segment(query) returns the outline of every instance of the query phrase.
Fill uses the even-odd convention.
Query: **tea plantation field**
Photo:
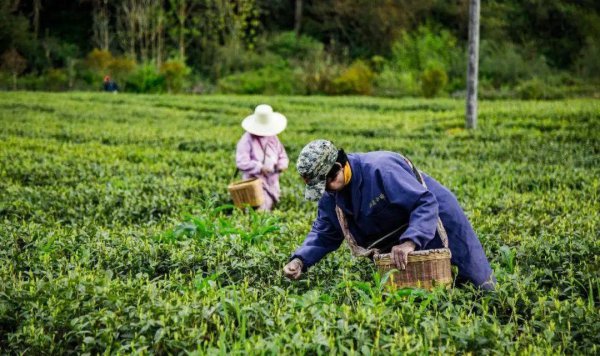
[[[482,353],[487,354],[599,354],[600,350],[600,101],[588,100],[535,102],[501,101],[480,103],[479,128],[475,133],[464,130],[464,102],[451,100],[396,100],[369,98],[186,96],[152,96],[93,93],[0,93],[0,354],[312,354]],[[405,153],[415,164],[455,192],[478,233],[499,280],[497,292],[483,294],[471,288],[427,291],[387,291],[369,261],[352,259],[345,245],[294,283],[283,278],[281,270],[291,252],[301,243],[316,214],[316,205],[302,200],[302,182],[292,166],[302,146],[315,138],[327,138],[351,152],[385,149]],[[291,159],[291,169],[282,175],[283,200],[272,214],[245,213],[231,208],[226,188],[234,173],[234,146],[243,132],[239,122],[263,101],[288,116],[288,129],[280,135]]]

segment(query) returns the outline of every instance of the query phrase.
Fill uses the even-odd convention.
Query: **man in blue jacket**
[[[420,183],[410,162],[400,154],[383,151],[364,153],[345,154],[343,150],[338,150],[330,141],[316,139],[303,148],[297,162],[297,170],[306,183],[305,199],[318,201],[318,213],[311,230],[300,247],[294,253],[290,261],[284,268],[284,273],[288,278],[298,279],[303,271],[320,261],[326,254],[336,250],[345,239],[335,211],[337,205],[345,215],[349,229],[359,246],[366,247],[385,235],[391,236],[393,246],[390,252],[392,261],[400,269],[405,269],[408,253],[417,250],[442,248],[442,242],[436,230],[439,215],[447,233],[449,245],[452,254],[451,263],[458,267],[458,280],[469,281],[483,289],[493,289],[495,282],[492,270],[477,236],[454,195],[434,179],[422,173],[426,188]],[[398,229],[404,225],[408,226],[404,229]]]

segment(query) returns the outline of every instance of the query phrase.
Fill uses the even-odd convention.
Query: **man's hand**
[[[303,266],[303,262],[299,258],[295,258],[287,264],[284,268],[284,270],[283,268],[284,274],[287,278],[296,280],[297,279],[301,276]]]
[[[393,247],[390,253],[392,263],[396,265],[399,270],[404,270],[408,262],[408,254],[414,251],[416,246],[414,242],[410,241],[407,241],[399,245]]]

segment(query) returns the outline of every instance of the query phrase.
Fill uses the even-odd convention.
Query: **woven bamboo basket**
[[[374,254],[373,259],[381,274],[386,273],[391,270],[396,269],[390,276],[386,284],[394,288],[416,288],[431,289],[437,285],[442,285],[448,287],[452,284],[451,267],[450,261],[451,255],[449,248],[416,251],[408,254],[408,261],[405,270],[398,270],[396,265],[393,264],[389,253],[383,254]]]
[[[228,188],[234,203],[235,207],[242,207],[248,205],[252,207],[256,207],[262,205],[264,201],[264,193],[262,187],[262,181],[257,178],[253,178],[245,180],[234,182],[229,185]]]

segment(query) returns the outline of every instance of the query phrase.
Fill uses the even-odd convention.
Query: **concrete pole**
[[[466,111],[466,127],[470,129],[476,128],[477,124],[477,98],[478,76],[479,42],[480,12],[480,0],[470,0],[469,20],[468,53],[467,86]]]

